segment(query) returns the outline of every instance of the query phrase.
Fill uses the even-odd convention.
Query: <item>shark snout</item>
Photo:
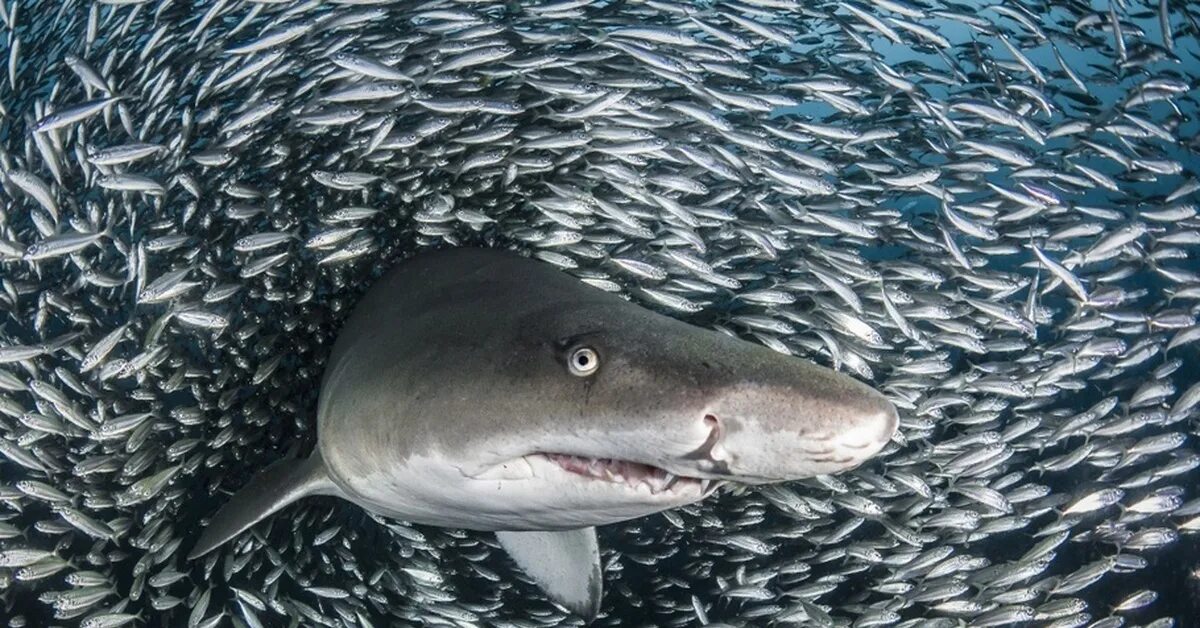
[[[895,406],[882,395],[871,391],[873,393],[845,410],[844,423],[848,428],[836,433],[831,440],[838,447],[850,450],[870,450],[870,456],[879,451],[895,434],[898,428],[899,418]]]
[[[842,471],[858,466],[881,451],[897,431],[899,420],[895,406],[884,396],[870,387],[851,380],[844,388],[827,390],[819,394],[798,394],[791,388],[751,387],[735,390],[710,405],[700,421],[707,438],[685,457],[699,476],[755,484],[795,480]]]

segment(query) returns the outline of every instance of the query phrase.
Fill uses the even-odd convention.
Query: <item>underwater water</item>
[[[392,264],[423,250],[461,246],[510,248],[658,311],[846,372],[882,390],[900,409],[901,432],[877,457],[851,472],[768,487],[728,487],[699,504],[599,529],[606,587],[601,626],[1200,626],[1200,379],[1198,171],[1200,29],[1196,2],[945,2],[938,0],[643,2],[602,1],[412,2],[401,0],[1,0],[0,169],[0,616],[9,626],[581,625],[525,579],[488,534],[405,524],[323,496],[294,504],[205,558],[186,560],[208,517],[258,470],[314,444],[317,389],[334,338],[357,298]]]

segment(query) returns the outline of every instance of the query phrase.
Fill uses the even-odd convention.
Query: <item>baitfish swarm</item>
[[[484,534],[412,527],[321,498],[293,507],[208,557],[189,563],[184,556],[218,503],[281,452],[312,445],[318,379],[334,336],[360,293],[393,262],[426,248],[479,244],[518,249],[595,285],[688,320],[847,371],[882,388],[901,410],[901,434],[877,459],[852,473],[761,490],[736,490],[695,506],[601,530],[608,592],[598,625],[1057,626],[1187,625],[1194,620],[1200,501],[1197,420],[1200,397],[1200,219],[1196,216],[1200,6],[1186,1],[964,3],[938,0],[556,1],[477,2],[197,0],[2,0],[0,97],[0,616],[12,626],[540,626],[579,623],[540,596]]]

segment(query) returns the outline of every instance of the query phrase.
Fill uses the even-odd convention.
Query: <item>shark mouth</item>
[[[591,479],[625,485],[635,490],[644,485],[654,494],[698,490],[704,497],[717,488],[719,480],[703,479],[677,475],[655,466],[630,461],[607,458],[596,458],[554,453],[541,453],[536,455],[553,463],[568,472]]]

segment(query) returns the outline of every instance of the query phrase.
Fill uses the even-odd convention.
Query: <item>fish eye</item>
[[[568,360],[568,368],[573,375],[581,377],[585,377],[594,373],[599,367],[599,357],[596,351],[589,347],[580,347],[572,351]]]

